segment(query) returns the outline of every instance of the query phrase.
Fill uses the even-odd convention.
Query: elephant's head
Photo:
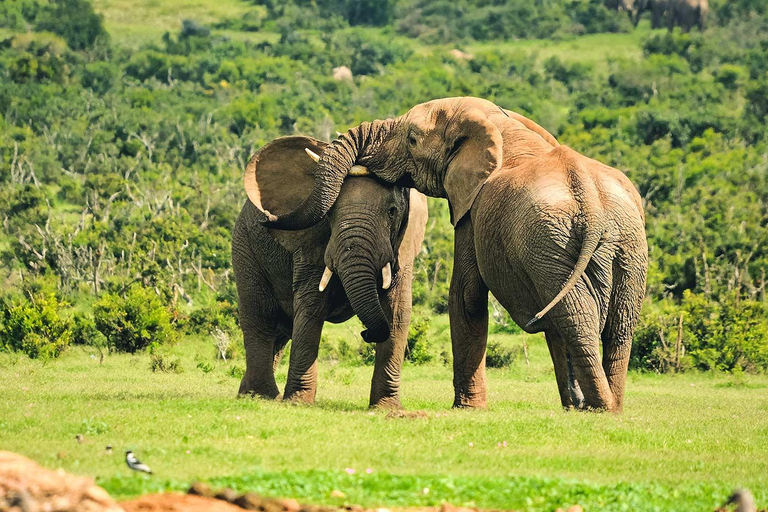
[[[398,270],[398,250],[408,224],[411,191],[407,188],[388,186],[370,176],[364,177],[365,171],[358,167],[340,188],[335,204],[326,214],[304,229],[292,231],[271,229],[271,233],[282,246],[307,262],[327,267],[319,283],[320,291],[324,291],[334,275],[338,276],[353,309],[366,328],[362,337],[369,342],[383,342],[389,338],[390,326],[380,301],[379,290],[389,288]],[[295,209],[312,191],[320,168],[315,159],[326,150],[326,143],[308,137],[293,136],[276,139],[265,146],[249,161],[244,178],[246,191],[251,202],[260,209],[271,214],[282,215]]]
[[[329,210],[338,196],[345,177],[355,164],[366,167],[372,174],[389,183],[413,187],[430,196],[448,198],[451,210],[451,219],[454,225],[467,213],[486,179],[505,162],[550,150],[559,144],[553,136],[534,122],[516,113],[504,110],[491,102],[477,98],[445,98],[418,105],[400,117],[363,124],[351,129],[329,145],[320,158],[313,191],[297,209],[285,215],[269,215],[269,226],[284,229],[301,229],[314,224]]]

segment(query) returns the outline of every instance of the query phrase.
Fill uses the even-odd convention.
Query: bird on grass
[[[127,450],[126,453],[126,463],[128,467],[135,471],[144,472],[152,475],[151,469],[145,464],[138,460],[131,450]]]
[[[105,449],[105,454],[108,455],[112,455],[113,451],[112,447],[111,445],[107,445]]]
[[[77,434],[75,437],[76,440],[78,444],[83,444],[85,441],[85,437],[81,434]]]

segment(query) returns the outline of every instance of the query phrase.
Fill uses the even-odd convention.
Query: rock
[[[353,75],[350,69],[346,66],[340,66],[332,69],[332,76],[334,80],[339,81],[353,81]]]
[[[192,484],[186,494],[195,495],[207,497],[214,497],[214,492],[211,487],[207,484],[202,482],[196,482]]]
[[[283,507],[284,510],[288,512],[297,512],[300,510],[301,506],[297,500],[293,499],[281,499],[277,500]]]
[[[219,491],[215,494],[215,498],[221,500],[231,503],[234,503],[239,496],[237,492],[229,488],[226,488]]]
[[[568,508],[567,512],[584,512],[584,509],[579,505],[574,505],[569,508]]]
[[[58,512],[122,512],[122,510],[103,489],[95,485],[91,479],[70,475],[62,471],[51,471],[20,455],[10,452],[0,451],[0,510],[6,510],[16,506],[20,510],[34,512],[54,509]]]
[[[330,495],[333,498],[345,498],[346,496],[347,495],[343,492],[339,490],[333,489]]]

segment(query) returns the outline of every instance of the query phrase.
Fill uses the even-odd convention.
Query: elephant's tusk
[[[339,137],[342,135],[342,132],[336,131],[336,136]]]
[[[385,267],[382,268],[382,280],[383,278],[382,288],[385,290],[389,289],[392,283],[391,264],[387,263]]]
[[[308,148],[305,148],[305,152],[314,160],[312,161],[318,162],[320,158],[320,156]]]
[[[351,176],[355,176],[359,177],[366,176],[370,176],[371,174],[366,167],[359,165],[355,165],[350,168],[348,175]]]
[[[319,286],[319,291],[322,292],[325,290],[333,274],[329,267],[326,267],[322,276]]]

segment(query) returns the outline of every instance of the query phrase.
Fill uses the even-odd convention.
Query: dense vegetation
[[[429,2],[418,0],[367,2],[332,0],[255,1],[244,14],[207,25],[192,20],[133,52],[111,42],[101,18],[86,0],[25,0],[0,2],[0,215],[3,227],[0,243],[4,290],[14,290],[0,304],[0,348],[23,350],[33,357],[54,357],[71,341],[131,351],[176,338],[178,332],[236,331],[232,318],[236,301],[230,263],[230,232],[244,199],[239,178],[249,154],[274,137],[302,132],[325,139],[361,121],[396,115],[432,97],[478,95],[530,116],[577,150],[626,171],[641,192],[646,209],[651,258],[647,303],[635,343],[635,366],[662,371],[700,369],[763,371],[768,370],[768,304],[765,285],[768,252],[768,20],[762,1],[713,2],[713,25],[703,34],[653,32],[642,42],[642,58],[593,61],[517,51],[515,43],[487,45],[483,42],[545,37],[565,40],[587,33],[631,31],[627,18],[594,0],[531,2],[526,0]],[[421,316],[444,312],[452,259],[452,237],[445,203],[432,199],[430,228],[418,269],[415,297]],[[412,329],[412,359],[424,362],[440,358],[425,347],[429,323],[421,321]],[[494,312],[495,329],[515,330],[506,315]],[[349,66],[353,79],[333,79],[333,69]],[[224,37],[223,33],[271,35],[275,37]],[[512,353],[493,354],[493,360],[510,361]]]

